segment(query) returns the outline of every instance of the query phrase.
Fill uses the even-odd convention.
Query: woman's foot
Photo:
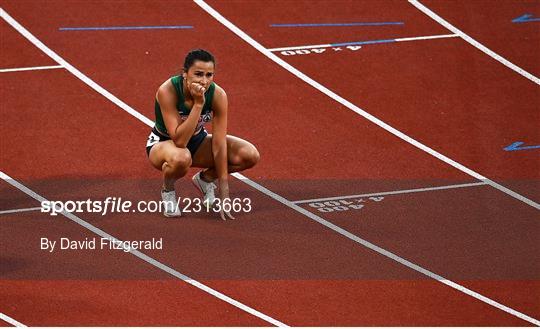
[[[164,209],[164,213],[163,213],[165,217],[180,217],[181,213],[176,196],[175,190],[169,191],[162,190],[161,192],[161,196],[163,201]]]
[[[215,193],[216,185],[212,182],[206,182],[201,176],[202,170],[193,176],[192,181],[196,187],[203,195],[203,205],[208,208],[212,207],[215,201]]]

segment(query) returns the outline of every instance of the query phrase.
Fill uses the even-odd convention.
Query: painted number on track
[[[325,213],[334,212],[340,212],[352,210],[359,210],[363,208],[368,202],[378,202],[382,201],[385,197],[370,197],[366,199],[363,198],[357,199],[344,200],[346,199],[320,202],[315,202],[309,203],[309,207],[317,209],[317,211]]]
[[[327,50],[323,48],[320,49],[308,49],[290,50],[286,50],[281,52],[281,54],[286,56],[299,55],[305,55],[314,53],[317,54],[323,53]]]
[[[280,54],[287,56],[302,55],[317,54],[321,54],[323,53],[328,49],[324,48],[314,48],[313,49],[309,49],[287,50],[279,52],[282,53]],[[346,49],[353,51],[359,50],[362,46],[347,46]],[[331,48],[334,52],[343,50],[341,49],[343,48]]]

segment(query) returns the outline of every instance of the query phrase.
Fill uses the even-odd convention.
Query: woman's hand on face
[[[200,105],[204,105],[205,99],[204,92],[205,94],[206,89],[201,84],[194,82],[193,82],[189,84],[189,90],[194,100],[194,104]]]

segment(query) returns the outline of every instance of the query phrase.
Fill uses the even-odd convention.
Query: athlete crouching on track
[[[228,102],[226,92],[214,82],[215,60],[212,54],[202,49],[197,49],[188,53],[184,62],[183,73],[164,82],[157,91],[155,106],[155,123],[146,145],[147,154],[152,165],[163,172],[164,181],[161,194],[164,202],[172,206],[165,208],[164,215],[168,217],[176,217],[182,215],[177,202],[174,184],[180,178],[185,176],[191,166],[205,168],[192,177],[192,181],[203,195],[203,205],[211,207],[216,199],[215,192],[217,180],[219,188],[219,197],[222,201],[229,197],[228,173],[237,172],[253,167],[259,161],[259,154],[255,146],[244,140],[227,134],[227,120]],[[220,214],[222,219],[235,219],[230,213],[222,210]],[[204,124],[212,120],[212,135],[206,132]]]

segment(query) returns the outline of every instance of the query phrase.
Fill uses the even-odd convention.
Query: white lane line
[[[55,66],[44,66],[28,67],[16,68],[4,69],[0,69],[0,73],[14,72],[27,71],[40,70],[59,69],[63,68],[63,66],[59,65]]]
[[[4,313],[0,313],[0,319],[16,327],[27,327],[27,326],[6,315]]]
[[[400,38],[394,39],[398,42],[412,41],[421,40],[430,40],[444,38],[449,38],[458,37],[458,35],[454,34],[448,34],[444,35],[436,35],[430,36],[414,37],[404,38]]]
[[[308,199],[304,200],[292,201],[292,203],[296,204],[300,204],[313,202],[317,202],[348,199],[376,196],[392,195],[423,192],[430,191],[451,189],[471,187],[486,185],[488,184],[484,182],[477,182],[475,183],[459,184],[442,186],[422,188],[414,189],[402,190],[390,191],[374,193],[353,195],[338,196],[334,197],[329,197],[314,199]]]
[[[238,173],[234,173],[233,176],[279,202],[336,232],[407,267],[419,272],[463,293],[519,318],[534,324],[540,327],[540,321],[518,311],[497,302],[489,298],[447,279],[402,258],[355,235],[339,227],[308,211]],[[194,0],[194,2],[216,19],[248,43],[268,57],[295,75],[329,96],[337,100],[354,111],[362,115],[405,140],[410,141],[411,140],[425,148],[428,148],[393,128],[337,95],[307,76],[273,54],[225,18],[202,0]],[[468,171],[473,173],[482,181],[491,182],[491,184],[497,184],[474,172],[469,169],[465,168]],[[455,165],[457,163],[439,154]]]
[[[329,48],[338,45],[342,46],[349,45],[375,44],[380,43],[401,42],[423,40],[428,40],[444,38],[449,38],[458,37],[458,35],[452,34],[448,34],[444,35],[438,35],[428,36],[412,37],[391,39],[381,40],[372,40],[355,42],[334,44],[326,44],[314,45],[298,46],[275,48],[267,49],[271,52],[293,50],[309,49],[320,48]]]
[[[137,111],[97,84],[58,55],[50,49],[17,22],[9,15],[4,10],[0,8],[1,17],[37,47],[89,86],[118,106],[150,127],[154,126],[154,122]],[[134,250],[133,254],[138,257],[176,277],[216,297],[253,315],[276,326],[283,327],[288,326],[227,296],[186,276],[163,264],[143,254],[138,251]],[[63,215],[74,221],[95,233],[103,237],[108,237],[108,234],[93,226],[85,222],[73,214],[66,213]],[[34,198],[39,201],[43,201],[45,199],[17,182],[11,180],[13,185]],[[10,179],[8,176],[0,172],[3,179]]]
[[[242,310],[278,327],[286,327],[288,326],[260,312],[201,283],[181,273],[145,254],[135,249],[132,249],[128,252],[159,269],[217,298]],[[79,217],[69,212],[64,211],[60,213],[69,219],[103,238],[114,239],[122,242],[122,240],[114,237],[102,230],[85,221]],[[9,184],[23,192],[34,199],[40,202],[49,201],[42,196],[31,190],[2,171],[0,171],[0,178],[7,182]]]
[[[317,222],[349,239],[354,241],[365,247],[389,258],[409,268],[425,275],[441,283],[503,311],[540,327],[540,321],[527,315],[502,304],[443,277],[428,270],[370,242],[361,238],[322,218],[299,206],[242,175],[238,173],[233,173],[232,175],[242,181],[259,191],[290,208]]]
[[[410,5],[411,4],[428,16],[455,34],[459,35],[461,38],[486,54],[516,72],[528,79],[539,85],[540,85],[540,79],[532,74],[512,63],[488,48],[451,24],[438,15],[422,4],[416,0],[409,0]]]
[[[423,144],[386,123],[355,105],[314,80],[271,52],[225,18],[202,0],[195,0],[193,1],[246,42],[285,69],[297,77],[334,100],[394,135],[442,161],[467,174],[475,178],[480,181],[484,181],[491,186],[535,208],[540,210],[540,204],[521,195],[489,179],[457,162]]]
[[[22,208],[18,209],[4,210],[0,211],[0,215],[5,214],[15,213],[24,212],[34,211],[41,210],[41,207],[35,207],[31,208]]]
[[[130,114],[136,117],[150,126],[153,126],[153,121],[143,116],[138,112],[133,110],[130,106],[126,104],[106,90],[97,84],[81,72],[66,61],[45,45],[9,15],[4,9],[0,8],[0,14],[3,19],[37,47],[59,64],[74,75],[96,91]]]
[[[286,205],[291,208],[348,238],[361,244],[372,250],[376,251],[385,256],[395,260],[404,265],[428,276],[433,275],[436,279],[440,278],[442,283],[493,306],[520,318],[540,326],[540,321],[539,321],[479,294],[431,272],[371,243],[352,234],[291,202],[260,185],[252,181],[239,173],[232,174],[232,175],[261,192]],[[127,109],[120,107],[149,126],[153,126],[153,122],[149,119],[132,108]],[[99,86],[89,79],[84,79],[85,84],[90,82],[98,87],[92,87],[96,90],[102,90],[106,93],[100,93],[104,96],[118,105],[114,100],[118,100],[121,104],[125,104],[100,86]],[[32,39],[38,41],[40,46],[34,43],[39,48],[44,51],[43,47],[51,52],[46,46],[30,34],[30,33],[17,23],[18,26],[26,31],[26,34],[32,36]],[[41,197],[25,187],[21,186],[37,197]],[[179,273],[171,269],[173,275]],[[92,226],[91,227],[101,232],[106,233]],[[287,326],[275,320],[274,320],[283,326]],[[69,214],[72,217],[77,218],[75,215]],[[203,1],[203,6],[207,6]],[[80,75],[84,75],[77,70]],[[139,254],[149,257],[139,252]],[[150,262],[150,260],[144,259],[146,261]],[[191,284],[191,281],[185,281]],[[277,57],[270,53],[273,56],[278,59]],[[75,68],[68,64],[73,69]]]

